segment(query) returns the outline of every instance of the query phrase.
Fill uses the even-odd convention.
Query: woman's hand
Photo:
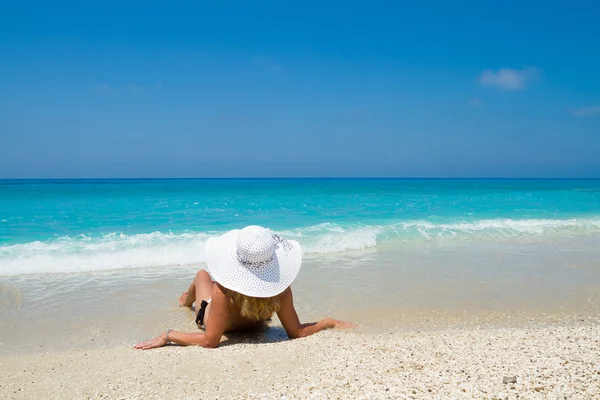
[[[325,322],[328,327],[339,328],[353,328],[358,327],[358,324],[357,324],[350,322],[332,319],[333,318],[328,318],[324,319]]]
[[[145,350],[164,346],[167,344],[166,333],[163,333],[158,336],[154,338],[141,343],[135,345],[134,348],[139,349]]]

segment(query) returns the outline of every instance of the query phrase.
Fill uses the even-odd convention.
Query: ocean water
[[[600,307],[600,180],[587,180],[253,179],[209,179],[201,180],[118,180],[0,181],[0,321],[0,354],[79,348],[128,346],[170,327],[194,332],[192,313],[177,306],[177,300],[205,260],[204,246],[208,237],[251,224],[260,224],[301,243],[305,254],[303,265],[294,287],[295,305],[302,321],[314,321],[326,316],[358,322],[365,329],[383,332],[417,323],[478,323],[489,316],[503,316],[512,322],[520,314],[527,320],[541,317],[598,318]]]
[[[395,249],[455,242],[533,241],[546,242],[563,239],[596,237],[600,232],[600,180],[404,179],[174,179],[166,180],[0,180],[0,276],[48,273],[65,273],[195,265],[205,261],[204,246],[208,237],[255,223],[270,228],[286,237],[300,241],[306,254],[335,254],[367,249]],[[598,243],[592,240],[590,250]]]

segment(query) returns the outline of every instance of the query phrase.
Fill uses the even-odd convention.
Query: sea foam
[[[113,233],[97,237],[84,236],[63,237],[43,242],[37,241],[21,244],[0,246],[0,275],[12,275],[46,273],[65,273],[167,266],[188,266],[205,262],[205,245],[208,238],[221,232],[204,232],[172,233],[152,232],[154,233],[129,235],[121,233]],[[454,240],[494,240],[506,238],[568,236],[600,233],[600,218],[562,220],[546,219],[492,219],[446,223],[436,223],[422,220],[410,221],[399,221],[386,224],[345,224],[327,223],[281,231],[281,236],[300,241],[305,254],[342,252],[376,247],[384,243],[394,244]]]

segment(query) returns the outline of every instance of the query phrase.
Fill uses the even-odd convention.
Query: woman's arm
[[[291,288],[288,288],[283,294],[282,304],[278,314],[280,320],[289,337],[293,339],[311,335],[325,329],[337,327],[355,327],[358,325],[351,323],[328,318],[324,318],[317,322],[301,324],[293,304],[293,297]]]
[[[215,348],[219,345],[221,338],[227,327],[229,316],[229,308],[227,300],[220,290],[217,291],[213,290],[211,304],[211,308],[206,321],[205,320],[206,330],[204,333],[188,333],[171,330],[167,331],[150,340],[138,344],[133,347],[145,350],[164,346],[169,342],[185,346],[192,345],[199,345],[206,348]],[[167,333],[168,331],[168,342],[167,339]]]
[[[152,339],[138,344],[133,347],[144,350],[165,346],[168,343],[173,343],[185,346],[192,345],[199,345],[208,348],[214,348],[218,346],[219,341],[215,342],[208,339],[205,333],[188,333],[170,330],[163,333]],[[167,333],[168,332],[168,340],[167,337]]]

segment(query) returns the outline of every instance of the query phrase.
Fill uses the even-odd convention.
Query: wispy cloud
[[[261,68],[273,72],[280,73],[284,71],[284,66],[268,58],[264,57],[254,57],[254,63]]]
[[[146,89],[142,86],[130,84],[129,84],[125,86],[125,92],[129,94],[141,94],[145,93]]]
[[[162,83],[160,82],[152,86],[148,86],[131,84],[127,84],[123,86],[114,86],[104,82],[94,82],[92,87],[95,92],[103,95],[110,96],[122,94],[133,95],[140,95],[148,93],[154,91],[158,90],[162,87]]]
[[[119,90],[113,87],[106,83],[100,82],[94,82],[93,86],[93,90],[98,93],[104,95],[110,96],[111,95],[115,95],[119,93]]]
[[[479,98],[470,98],[468,101],[469,106],[473,108],[477,108],[482,106],[483,105],[483,101]]]
[[[571,112],[574,116],[579,117],[587,117],[596,115],[600,115],[600,105],[596,105],[598,106],[589,106],[577,109],[571,110]]]
[[[536,67],[527,67],[519,70],[517,69],[503,68],[496,70],[491,70],[491,69],[483,71],[479,77],[479,81],[482,86],[498,88],[504,90],[519,90],[523,89],[532,81],[538,77],[540,73],[540,69]]]

